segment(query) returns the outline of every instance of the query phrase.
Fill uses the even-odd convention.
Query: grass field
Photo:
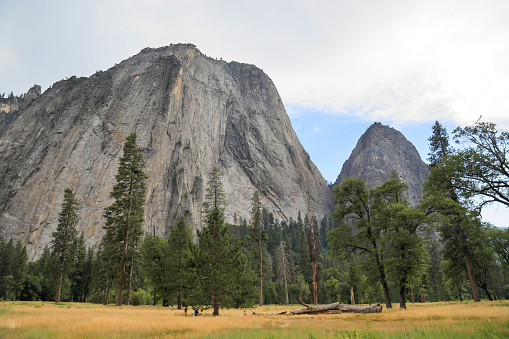
[[[125,306],[121,307],[74,303],[26,302],[0,302],[0,338],[7,338],[151,338],[155,337],[196,338],[399,338],[509,338],[509,301],[500,301],[490,302],[481,302],[408,304],[408,309],[402,312],[397,306],[380,314],[298,315],[251,316],[251,311],[247,310],[248,316],[243,315],[244,310],[221,310],[219,317],[210,316],[211,310],[206,311],[198,317],[184,316],[183,310],[169,308],[146,306]],[[301,309],[300,304],[291,306],[268,306],[253,308],[257,312],[269,313]]]

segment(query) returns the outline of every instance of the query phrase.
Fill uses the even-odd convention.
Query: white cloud
[[[147,47],[157,47],[179,42],[192,42],[206,55],[254,64],[263,69],[274,81],[285,103],[314,107],[331,112],[356,114],[367,119],[399,123],[406,121],[429,121],[446,117],[462,124],[474,122],[479,115],[498,122],[505,122],[509,106],[509,25],[509,2],[502,0],[471,1],[465,0],[310,1],[210,1],[116,0],[73,2],[53,0],[42,3],[7,0],[0,3],[0,27],[7,38],[3,43],[0,68],[0,89],[23,91],[38,82],[46,87],[62,78],[75,74],[87,76],[99,69],[105,69]]]

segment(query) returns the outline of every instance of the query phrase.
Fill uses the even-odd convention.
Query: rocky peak
[[[180,215],[194,228],[201,228],[200,215],[208,174],[214,165],[221,170],[226,198],[226,219],[233,222],[233,215],[249,220],[251,200],[254,189],[261,189],[263,204],[280,219],[295,218],[299,211],[306,211],[308,190],[314,212],[319,217],[330,214],[331,195],[325,181],[301,145],[292,127],[276,88],[268,76],[260,69],[252,65],[218,60],[205,56],[192,44],[179,44],[154,49],[149,48],[109,69],[85,78],[73,77],[56,83],[24,108],[0,138],[0,238],[19,238],[26,244],[30,257],[35,258],[50,241],[52,233],[55,229],[65,187],[73,188],[81,204],[79,229],[84,231],[89,246],[98,244],[103,233],[103,211],[112,201],[109,195],[114,183],[118,162],[126,136],[133,131],[137,132],[139,145],[143,147],[148,178],[144,229],[164,237]]]
[[[15,96],[11,93],[7,98],[0,98],[0,137],[8,127],[11,122],[13,122],[24,108],[39,96],[41,95],[41,88],[39,85],[35,85],[30,88],[26,94],[22,94],[19,96]]]
[[[395,129],[377,122],[368,128],[364,134],[360,137],[356,146],[348,159],[343,165],[341,172],[334,185],[340,184],[346,177],[360,178],[367,182],[368,187],[375,187],[380,185],[389,179],[392,170],[396,171],[400,177],[409,187],[407,194],[409,200],[412,205],[417,205],[422,196],[422,184],[426,180],[427,166],[421,159],[419,154],[414,145],[405,138],[403,134]]]

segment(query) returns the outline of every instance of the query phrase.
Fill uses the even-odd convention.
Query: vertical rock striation
[[[342,169],[335,183],[336,186],[348,177],[363,179],[370,188],[378,186],[389,180],[391,171],[396,171],[399,175],[402,181],[408,185],[407,197],[412,205],[417,205],[422,196],[422,184],[426,180],[427,166],[421,159],[419,154],[414,145],[405,138],[402,133],[390,127],[382,125],[381,123],[373,123],[360,138],[356,146],[348,159],[343,165]]]
[[[27,246],[30,258],[36,258],[50,241],[52,233],[55,229],[65,187],[73,188],[81,204],[79,229],[83,230],[89,245],[98,243],[103,233],[103,209],[113,202],[109,196],[126,136],[133,131],[137,132],[139,145],[143,147],[148,178],[145,214],[145,230],[164,236],[180,215],[195,228],[201,228],[200,214],[208,173],[214,165],[222,172],[227,206],[227,220],[232,221],[234,215],[248,219],[252,193],[257,188],[261,189],[264,205],[280,218],[296,217],[299,210],[305,211],[308,189],[317,215],[330,214],[331,195],[325,181],[301,145],[291,125],[275,86],[263,71],[252,65],[214,60],[202,54],[195,46],[178,44],[156,49],[147,49],[104,72],[99,72],[87,78],[73,78],[58,82],[21,109],[17,117],[0,136],[0,238],[21,239]]]

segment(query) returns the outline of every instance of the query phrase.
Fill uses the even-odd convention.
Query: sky
[[[105,70],[146,48],[165,46],[171,43],[194,43],[203,54],[227,60],[253,64],[264,70],[276,85],[299,139],[327,181],[334,181],[362,133],[376,120],[399,130],[415,145],[424,161],[428,158],[428,140],[433,122],[438,119],[451,133],[456,127],[472,124],[481,116],[507,130],[509,125],[509,0],[390,0],[378,1],[348,0],[279,1],[207,0],[87,0],[0,0],[0,93],[22,94],[35,84],[41,84],[43,91],[55,82],[73,75],[90,76],[98,70]],[[482,213],[485,219],[499,226],[509,226],[509,209],[498,207]]]

